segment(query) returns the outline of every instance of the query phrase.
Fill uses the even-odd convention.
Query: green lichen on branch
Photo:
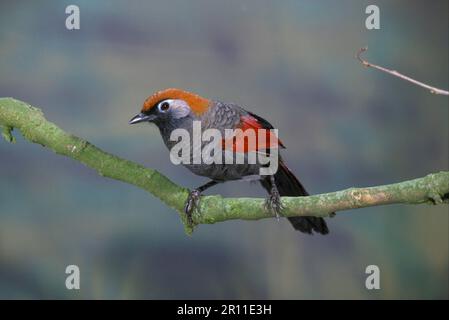
[[[0,123],[5,139],[10,142],[15,141],[11,133],[14,128],[19,130],[26,140],[46,147],[58,154],[66,156],[78,161],[95,170],[102,176],[125,182],[134,185],[147,191],[178,212],[184,224],[187,233],[194,231],[188,224],[183,212],[184,204],[188,195],[188,189],[179,186],[157,171],[103,151],[87,141],[66,132],[54,124],[46,120],[40,109],[31,106],[26,103],[10,98],[0,98]],[[329,212],[395,203],[412,204],[429,203],[438,204],[448,202],[449,188],[449,172],[444,171],[416,179],[393,184],[366,188],[351,188],[346,190],[323,194],[304,197],[283,197],[282,202],[284,206],[283,215],[288,217],[295,216],[315,216],[324,217],[329,216]],[[264,208],[264,199],[254,198],[227,198],[216,196],[202,196],[198,212],[194,213],[194,224],[209,224],[234,219],[255,220],[273,217]]]

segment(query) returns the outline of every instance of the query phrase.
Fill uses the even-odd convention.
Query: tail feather
[[[308,193],[299,181],[295,176],[282,161],[280,161],[278,170],[274,177],[275,179],[276,186],[281,196],[305,196],[309,195]],[[313,231],[324,235],[329,233],[327,225],[324,219],[319,217],[288,217],[288,219],[296,230],[306,233],[311,234]],[[270,193],[271,186],[268,178],[261,180],[262,186]]]

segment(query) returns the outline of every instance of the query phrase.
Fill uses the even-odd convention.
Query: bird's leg
[[[282,206],[280,194],[277,188],[274,177],[272,174],[270,177],[269,175],[269,181],[271,186],[269,195],[265,202],[265,208],[275,214],[276,218],[279,220],[281,212],[283,208]]]
[[[192,214],[195,209],[199,207],[199,203],[200,197],[202,192],[211,187],[219,183],[218,181],[212,180],[207,183],[195,189],[190,192],[186,202],[185,204],[184,211],[187,216],[188,222],[191,227],[193,224]]]

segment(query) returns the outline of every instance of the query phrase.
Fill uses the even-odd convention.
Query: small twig
[[[369,48],[365,47],[360,49],[359,50],[356,55],[356,57],[363,65],[367,67],[371,67],[392,75],[404,80],[412,83],[416,85],[424,88],[428,90],[432,93],[434,94],[445,95],[449,95],[449,91],[443,90],[426,84],[411,78],[400,73],[394,70],[391,70],[378,65],[373,64],[361,58],[361,54],[367,51],[368,49]]]

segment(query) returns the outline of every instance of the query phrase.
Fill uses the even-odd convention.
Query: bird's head
[[[200,116],[210,108],[211,101],[200,96],[180,89],[170,88],[155,93],[147,98],[144,103],[140,113],[133,117],[129,122],[130,124],[134,124],[142,122],[153,122],[158,125],[162,125],[169,122],[191,116]]]

